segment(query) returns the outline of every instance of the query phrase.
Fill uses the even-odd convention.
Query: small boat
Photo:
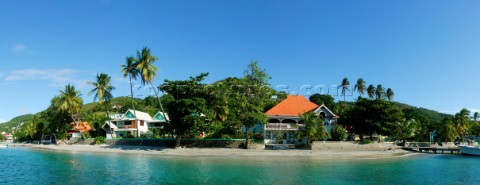
[[[0,148],[7,148],[7,145],[0,145]]]
[[[459,146],[459,147],[461,154],[468,155],[480,155],[480,146],[470,146],[462,145],[464,146]]]

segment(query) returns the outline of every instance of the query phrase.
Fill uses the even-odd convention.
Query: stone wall
[[[429,142],[407,142],[406,145],[408,147],[429,147],[446,148],[455,148],[459,147],[454,144],[456,143],[450,142],[442,142],[442,143],[440,146],[438,143],[434,143],[430,144]]]
[[[362,144],[358,144],[358,142],[346,142],[324,141],[314,141],[311,146],[312,150],[316,150],[321,151],[323,150],[328,151],[377,151],[396,150],[401,149],[401,147],[396,145],[394,144],[396,143],[382,143]]]
[[[188,148],[241,148],[244,144],[245,140],[238,140],[216,139],[182,139],[180,146]],[[136,139],[106,139],[104,144],[111,145],[120,145],[139,146],[162,147],[174,147],[175,143],[175,139],[140,139],[134,138]],[[85,140],[70,141],[71,144],[75,144],[92,145],[96,142],[92,139]],[[260,142],[261,143],[255,143],[254,141],[250,141],[249,146],[250,149],[264,149],[264,144]]]

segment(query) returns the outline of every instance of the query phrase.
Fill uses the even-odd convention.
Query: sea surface
[[[225,185],[236,184],[412,184],[480,184],[480,157],[453,155],[435,155],[431,154],[400,157],[385,159],[329,159],[310,157],[172,157],[144,155],[107,154],[62,152],[23,148],[0,148],[0,184],[162,184],[221,184]]]

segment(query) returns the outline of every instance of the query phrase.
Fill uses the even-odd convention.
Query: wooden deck
[[[460,149],[458,148],[447,148],[429,147],[405,147],[402,149],[406,150],[418,152],[425,153],[442,154],[448,154],[448,153],[452,154],[457,153],[455,154],[460,154]]]

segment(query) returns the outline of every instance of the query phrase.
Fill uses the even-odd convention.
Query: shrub
[[[82,133],[84,138],[82,139],[87,139],[91,138],[91,136],[89,132],[84,132]]]
[[[105,143],[105,137],[101,136],[97,136],[99,137],[95,137],[94,140],[96,144],[101,144]]]
[[[335,141],[342,141],[346,140],[348,136],[347,131],[343,126],[339,125],[335,125],[332,130],[332,140]]]
[[[359,141],[359,144],[369,144],[374,143],[370,140],[366,139],[363,139]]]

